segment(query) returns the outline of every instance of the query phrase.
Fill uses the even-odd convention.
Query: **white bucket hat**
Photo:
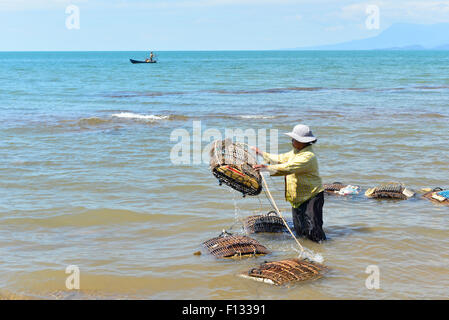
[[[300,125],[296,125],[293,129],[292,132],[286,133],[285,134],[290,137],[297,141],[304,143],[308,143],[316,141],[317,139],[313,134],[309,127],[305,125],[299,124]]]

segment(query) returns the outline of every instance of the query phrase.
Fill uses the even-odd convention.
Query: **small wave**
[[[206,92],[220,94],[236,94],[234,95],[243,94],[248,94],[279,93],[283,93],[291,91],[316,91],[325,89],[326,88],[316,87],[288,87],[284,88],[272,88],[256,90],[207,90],[203,92]]]
[[[275,116],[258,115],[240,115],[237,117],[245,119],[273,119],[277,117]]]
[[[103,117],[95,117],[97,116],[66,120],[60,120],[57,125],[51,127],[56,128],[71,128],[76,130],[80,129],[105,128],[113,127],[116,128],[128,124],[131,122],[145,124],[151,124],[166,120],[177,120],[181,121],[186,120],[190,117],[182,115],[165,115],[143,114],[128,112],[123,112],[112,113],[111,115]]]
[[[114,98],[125,98],[144,97],[157,97],[169,95],[182,95],[190,93],[191,92],[171,92],[173,91],[159,92],[148,91],[144,92],[117,92],[104,95],[107,97]]]
[[[130,119],[134,119],[150,121],[165,120],[169,119],[171,117],[168,115],[161,116],[155,115],[149,115],[139,114],[128,112],[122,112],[120,113],[112,114],[112,117],[123,118]]]
[[[437,85],[431,86],[433,85],[430,85],[426,86],[418,86],[414,87],[415,89],[428,90],[434,90],[445,89],[449,89],[449,85]]]
[[[375,88],[363,87],[289,87],[269,88],[249,90],[245,89],[232,90],[220,89],[209,89],[193,91],[149,91],[141,92],[133,91],[109,93],[105,95],[106,97],[117,98],[149,97],[157,97],[169,95],[182,95],[195,94],[208,93],[224,95],[235,95],[258,94],[272,94],[294,92],[305,92],[324,91],[328,90],[337,91],[373,92],[378,92],[401,91],[409,89],[418,90],[434,90],[449,89],[449,85],[430,85],[426,86],[396,87]]]
[[[127,223],[151,223],[166,224],[181,220],[179,219],[188,219],[193,217],[192,215],[180,214],[164,214],[122,209],[106,208],[98,208],[94,209],[82,207],[74,207],[69,209],[65,207],[63,208],[55,208],[49,209],[45,215],[33,216],[27,216],[13,215],[1,220],[2,225],[22,225],[51,228],[56,228],[69,226],[74,227],[82,227],[106,225],[123,225]]]
[[[256,114],[250,115],[240,114],[234,115],[236,114],[216,113],[212,114],[207,114],[202,117],[208,119],[208,118],[227,119],[263,119],[261,120],[268,119],[273,119],[284,118],[288,117],[288,115],[282,114],[270,115]]]
[[[438,113],[425,113],[420,115],[421,117],[430,118],[446,118],[446,116]]]
[[[96,117],[91,117],[87,118],[82,118],[77,121],[78,125],[85,125],[92,126],[104,124],[112,122],[111,121],[111,119],[100,118]]]

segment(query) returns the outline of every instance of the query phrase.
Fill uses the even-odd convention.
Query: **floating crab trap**
[[[300,282],[310,280],[315,280],[322,277],[327,270],[326,266],[319,264],[310,262],[306,260],[294,259],[285,259],[285,260],[270,262],[265,262],[258,267],[250,270],[246,273],[240,274],[241,277],[257,281],[275,285],[288,285],[296,282]]]
[[[286,232],[287,230],[284,223],[283,219],[279,216],[274,211],[270,211],[270,212],[266,214],[249,216],[243,220],[243,225],[245,230],[249,233],[260,233],[264,232],[269,233],[277,233]]]
[[[257,195],[261,192],[262,188],[261,176],[259,172],[253,169],[253,165],[257,164],[256,158],[250,154],[243,144],[238,143],[234,143],[229,139],[215,141],[210,151],[210,168],[213,174],[218,180],[220,185],[223,183],[240,192],[244,195]]]
[[[431,191],[424,194],[423,197],[435,203],[442,204],[448,206],[449,206],[449,190],[444,190],[440,188],[436,188]]]
[[[217,237],[211,239],[204,242],[203,245],[209,252],[211,254],[218,258],[231,258],[252,256],[268,254],[270,251],[256,240],[246,236],[238,235],[233,235],[224,231],[224,232]]]
[[[396,199],[405,200],[414,196],[414,192],[404,187],[404,185],[399,183],[391,183],[368,189],[365,193],[366,196],[370,198],[381,199]]]
[[[330,194],[337,193],[342,189],[346,187],[348,185],[343,184],[339,182],[335,182],[331,184],[325,184],[323,185],[325,193],[332,193]]]
[[[331,184],[325,184],[323,185],[325,193],[330,194],[342,195],[343,196],[359,194],[360,190],[360,186],[349,185],[343,184],[339,182],[335,182]]]

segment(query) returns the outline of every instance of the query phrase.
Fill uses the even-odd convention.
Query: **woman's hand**
[[[261,171],[267,168],[267,165],[261,164],[255,164],[257,165],[253,165],[253,168],[258,171]]]
[[[258,148],[254,146],[251,146],[251,150],[252,150],[257,154],[262,154],[263,152]]]

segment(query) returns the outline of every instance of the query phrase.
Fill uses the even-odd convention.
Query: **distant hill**
[[[377,36],[369,38],[334,44],[312,47],[299,47],[291,50],[372,50],[376,49],[385,50],[424,50],[428,49],[449,50],[449,23],[443,23],[428,25],[401,23],[393,25]]]
[[[442,45],[434,48],[434,49],[441,50],[449,50],[449,44],[444,44],[446,45]]]

